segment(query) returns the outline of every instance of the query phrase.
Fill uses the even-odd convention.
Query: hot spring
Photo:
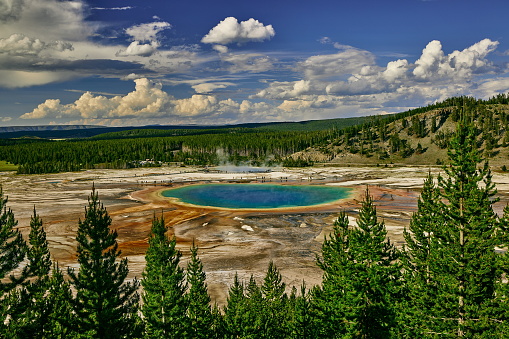
[[[176,198],[185,203],[196,205],[237,209],[260,209],[283,208],[300,207],[318,205],[332,202],[349,197],[351,189],[342,187],[330,186],[290,185],[258,184],[204,184],[200,185],[191,185],[163,191],[162,194],[165,197]]]

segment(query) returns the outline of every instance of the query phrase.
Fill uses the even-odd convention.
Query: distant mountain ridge
[[[104,128],[104,126],[94,125],[39,125],[35,126],[10,126],[0,127],[0,133],[21,132],[47,131],[64,130],[88,129],[95,128]]]
[[[250,123],[223,125],[157,125],[114,127],[94,125],[52,125],[30,126],[16,126],[0,127],[0,139],[21,138],[66,139],[88,138],[109,133],[121,133],[127,131],[152,130],[187,130],[243,128],[266,129],[273,129],[283,131],[314,131],[332,128],[342,128],[359,124],[371,118],[369,117],[356,117],[352,118],[340,118],[321,120],[311,120],[295,122],[272,122]]]

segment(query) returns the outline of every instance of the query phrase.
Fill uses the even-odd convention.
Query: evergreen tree
[[[395,262],[398,258],[398,252],[386,237],[387,233],[384,223],[377,221],[376,209],[367,189],[357,221],[358,228],[349,230],[348,225],[348,219],[343,212],[335,224],[333,234],[324,243],[322,247],[322,256],[317,263],[325,271],[322,286],[314,290],[313,308],[317,318],[317,327],[320,337],[333,338],[343,337],[362,338],[372,338],[376,337],[387,338],[391,336],[395,327],[395,302],[399,292],[400,268]]]
[[[312,327],[317,337],[326,338],[334,338],[343,336],[347,331],[347,322],[345,318],[347,309],[344,302],[352,292],[346,289],[348,283],[346,274],[351,274],[349,264],[352,259],[350,255],[350,236],[349,221],[346,213],[341,212],[337,220],[334,222],[333,231],[328,237],[326,236],[322,245],[321,256],[317,258],[317,264],[323,271],[323,280],[321,286],[315,286],[312,291],[311,296],[311,311],[313,323]]]
[[[146,267],[143,273],[142,285],[144,290],[142,311],[144,318],[146,338],[181,338],[187,336],[186,329],[188,328],[186,319],[187,301],[185,295],[186,287],[184,270],[179,265],[181,253],[176,247],[176,240],[174,236],[170,241],[166,235],[166,229],[163,217],[153,219],[151,234],[149,240],[149,247],[146,253]]]
[[[291,311],[292,316],[291,325],[291,334],[289,337],[297,339],[304,338],[312,338],[317,337],[313,331],[312,322],[312,315],[310,309],[310,294],[307,292],[305,283],[303,282],[301,286],[300,291],[301,292],[299,296],[296,295],[296,291],[292,292],[292,296],[295,298],[290,297],[290,304],[293,308]]]
[[[210,304],[211,300],[207,290],[206,279],[206,275],[203,269],[203,265],[201,261],[198,257],[198,250],[193,240],[193,245],[191,248],[191,257],[187,267],[187,281],[190,287],[187,295],[188,305],[187,313],[189,330],[187,334],[189,338],[214,338],[213,327],[214,320]]]
[[[241,314],[242,320],[241,326],[243,338],[265,338],[267,331],[267,321],[268,315],[265,301],[260,287],[257,283],[253,275],[251,275],[248,285],[246,287],[245,299],[242,305],[243,310]]]
[[[497,244],[497,217],[493,210],[493,203],[497,201],[494,197],[496,192],[488,164],[481,159],[476,140],[476,134],[472,125],[460,122],[448,152],[450,165],[444,167],[447,177],[439,177],[439,184],[444,202],[438,205],[436,210],[441,212],[441,225],[434,234],[438,246],[433,246],[433,260],[430,269],[437,280],[437,295],[433,302],[433,321],[428,331],[445,335],[463,337],[492,337],[497,335],[498,317],[495,313],[497,301],[496,284],[500,279],[499,259],[494,249]]]
[[[498,318],[501,322],[498,326],[499,333],[509,333],[509,282],[506,280],[509,276],[509,253],[507,250],[501,254],[500,263],[504,279],[498,281],[496,294],[499,300],[497,307],[500,308],[495,312],[498,314]],[[506,205],[503,211],[503,215],[500,220],[499,245],[500,248],[509,248],[509,205]]]
[[[224,322],[226,338],[241,338],[245,327],[243,321],[244,316],[246,297],[244,293],[244,284],[239,280],[237,272],[234,278],[233,285],[229,288],[227,300],[227,304],[224,308]]]
[[[15,333],[19,337],[30,337],[45,338],[48,325],[48,316],[51,311],[52,305],[46,297],[47,292],[49,288],[51,264],[52,265],[46,237],[41,218],[38,216],[34,206],[34,212],[30,222],[29,244],[30,244],[27,255],[28,259],[28,267],[30,272],[34,279],[24,287],[17,292],[17,299],[19,303],[19,312],[15,315],[11,315],[10,328],[10,333]]]
[[[46,296],[46,300],[49,307],[48,318],[44,328],[44,336],[40,338],[63,338],[74,337],[79,334],[75,332],[75,321],[72,306],[70,302],[72,299],[72,295],[69,283],[64,278],[64,276],[58,265],[54,263],[51,277],[49,283],[49,288]]]
[[[285,292],[286,284],[282,280],[282,276],[274,263],[270,260],[264,281],[261,287],[261,291],[263,296],[263,304],[264,308],[263,313],[264,317],[264,334],[260,337],[271,338],[287,338],[290,332],[289,315],[286,308],[288,299]]]
[[[16,229],[17,223],[11,210],[7,208],[8,198],[4,197],[2,188],[0,185],[0,336],[7,334],[7,326],[11,317],[17,312],[17,303],[18,297],[10,293],[18,294],[14,289],[22,283],[29,275],[29,270],[28,265],[24,266],[19,274],[14,274],[14,272],[20,265],[26,256],[27,250],[26,244],[22,237],[21,233]]]
[[[73,310],[76,316],[73,325],[81,335],[90,338],[131,338],[137,334],[135,329],[139,296],[137,292],[139,284],[136,280],[129,282],[124,281],[128,274],[127,259],[117,260],[121,253],[118,249],[117,233],[110,230],[111,220],[105,208],[99,201],[94,187],[88,201],[88,208],[85,208],[85,219],[79,222],[76,239],[78,243],[77,250],[77,257],[79,265],[79,272],[69,267],[68,272],[72,286],[76,290],[76,295],[72,302]]]
[[[52,264],[45,231],[43,227],[42,219],[38,216],[34,205],[33,215],[31,218],[30,225],[29,242],[30,246],[28,251],[29,267],[31,272],[36,278],[35,282],[42,282],[48,280]]]
[[[428,318],[432,309],[432,304],[436,296],[437,280],[431,268],[435,259],[436,252],[433,248],[439,245],[434,236],[442,225],[442,212],[436,208],[440,203],[440,192],[434,183],[433,178],[430,172],[424,183],[417,205],[417,212],[412,215],[408,231],[405,227],[404,234],[406,245],[402,260],[405,271],[405,294],[407,298],[400,300],[400,326],[402,333],[409,337],[420,337],[424,335],[423,327],[427,326],[432,320]]]

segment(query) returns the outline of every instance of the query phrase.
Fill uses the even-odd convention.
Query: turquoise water
[[[162,196],[178,198],[180,201],[196,205],[230,208],[263,209],[291,207],[311,206],[331,202],[348,197],[351,189],[342,187],[328,186],[300,186],[261,184],[205,184],[201,185],[192,185],[163,191]]]

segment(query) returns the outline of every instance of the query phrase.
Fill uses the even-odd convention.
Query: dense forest
[[[145,166],[160,166],[164,164],[184,165],[218,165],[223,163],[253,165],[309,166],[316,162],[335,163],[346,163],[350,162],[379,164],[399,162],[414,164],[440,164],[447,159],[446,148],[461,114],[474,125],[477,140],[486,156],[498,164],[498,159],[506,159],[509,142],[509,95],[499,95],[488,100],[480,100],[469,97],[456,97],[428,106],[391,115],[303,122],[238,126],[210,129],[134,129],[100,134],[84,139],[49,140],[45,139],[0,139],[0,160],[17,165],[19,174],[49,173],[96,168],[127,168]]]
[[[418,208],[405,232],[406,247],[398,249],[388,240],[385,225],[377,217],[376,207],[367,189],[357,219],[357,227],[350,227],[347,216],[341,211],[330,235],[325,240],[316,262],[323,271],[323,282],[317,286],[287,287],[274,263],[269,263],[264,281],[240,281],[237,276],[231,283],[225,308],[214,306],[207,292],[206,275],[199,257],[199,249],[193,245],[187,267],[181,264],[182,255],[176,247],[176,239],[167,237],[168,226],[163,218],[154,217],[146,255],[146,266],[141,280],[127,281],[128,265],[118,249],[117,234],[110,229],[111,219],[93,188],[83,219],[79,221],[76,238],[78,267],[64,270],[52,262],[41,218],[34,209],[27,242],[17,230],[17,223],[4,194],[0,194],[0,337],[5,338],[438,338],[507,338],[509,331],[509,256],[505,250],[509,244],[509,206],[500,217],[492,210],[497,198],[489,167],[478,147],[477,131],[468,115],[459,116],[458,126],[447,142],[448,163],[444,168],[445,175],[427,177],[419,199]]]

